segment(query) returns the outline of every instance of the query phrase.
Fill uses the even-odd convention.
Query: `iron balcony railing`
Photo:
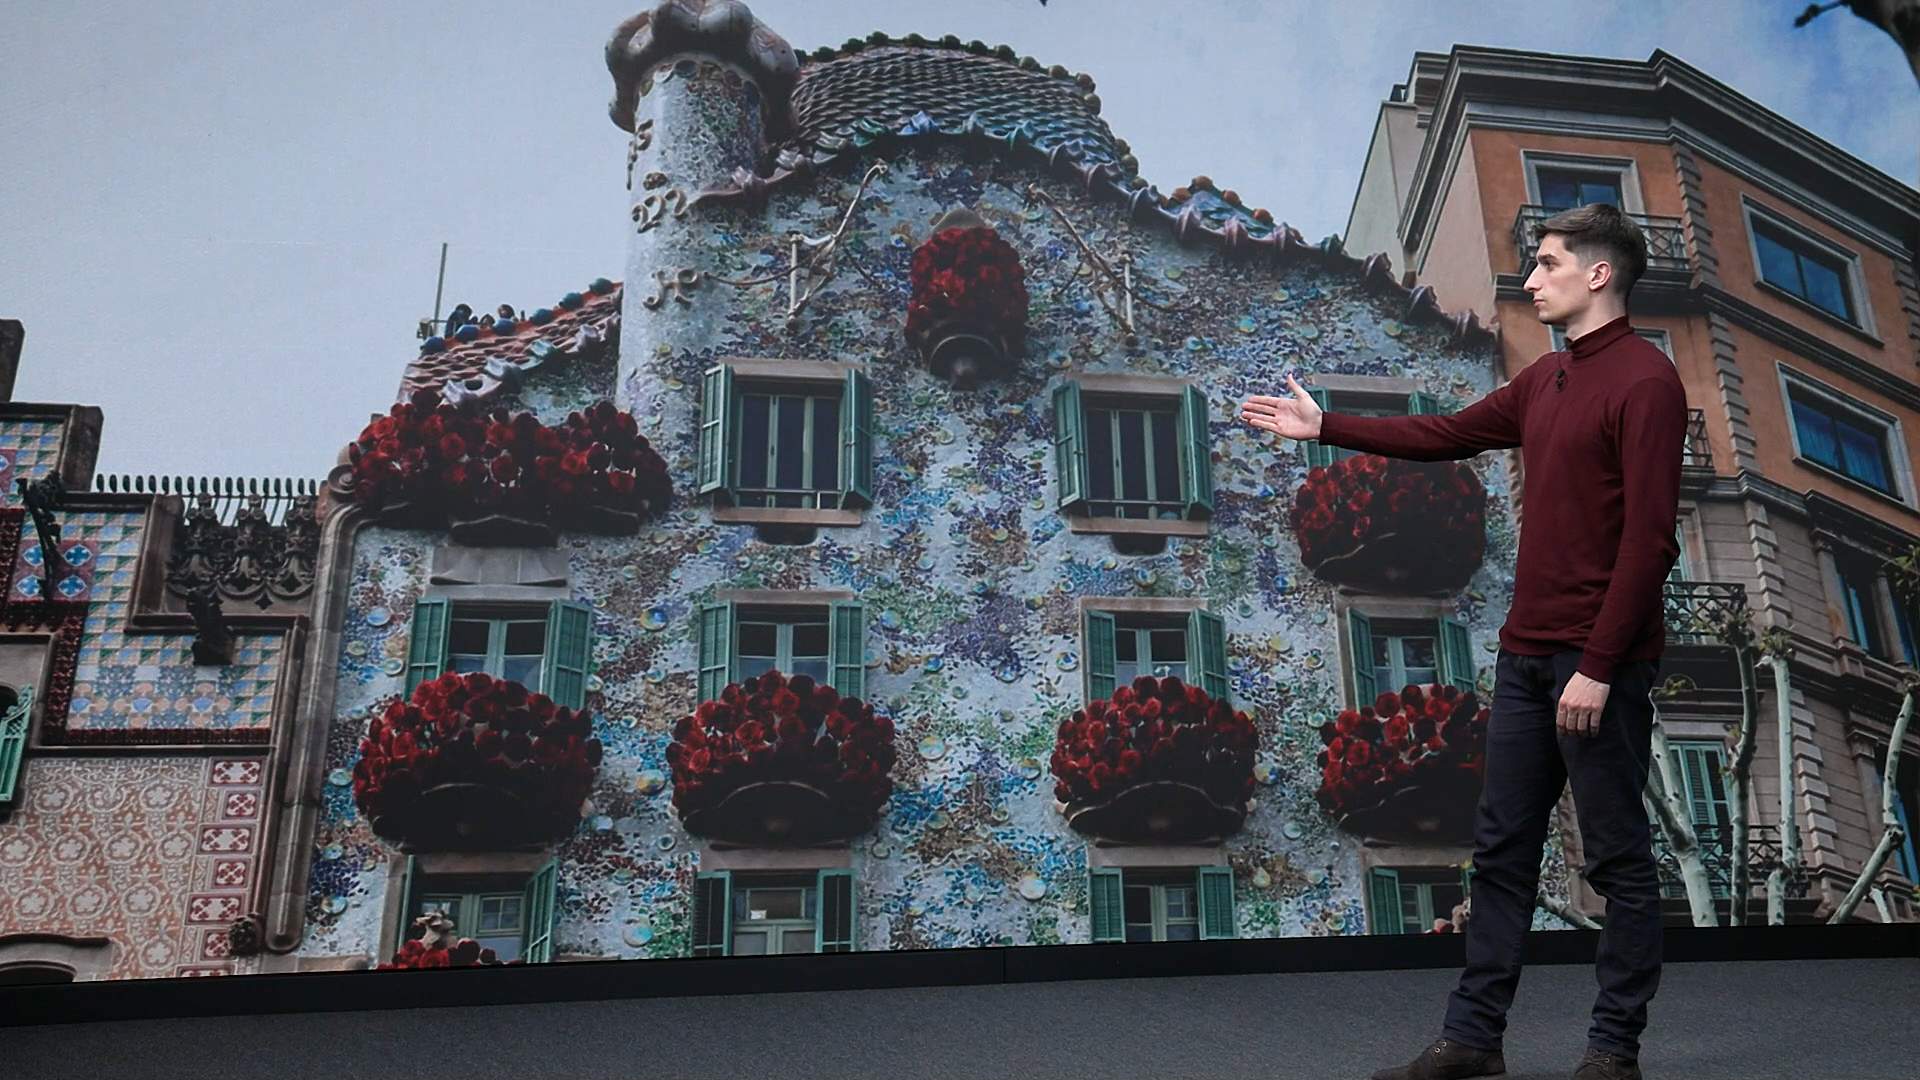
[[[1663,595],[1664,616],[1669,643],[1710,644],[1718,641],[1714,629],[1722,624],[1729,611],[1746,607],[1747,599],[1744,584],[1706,581],[1670,580],[1664,584]]]
[[[1641,228],[1647,243],[1647,273],[1666,273],[1689,274],[1691,269],[1681,222],[1678,218],[1629,213],[1627,217]],[[1539,244],[1534,234],[1534,226],[1557,213],[1558,209],[1528,203],[1520,208],[1513,225],[1513,242],[1518,255],[1518,272],[1523,275],[1530,272]]]
[[[1701,858],[1713,898],[1726,899],[1731,896],[1734,859],[1732,828],[1730,824],[1713,823],[1694,826],[1701,847]],[[1753,892],[1763,892],[1770,874],[1781,865],[1779,827],[1777,823],[1753,823],[1748,826],[1748,849],[1745,855],[1750,887]],[[1655,858],[1663,896],[1668,899],[1686,899],[1686,893],[1678,859],[1671,850],[1664,835],[1656,823],[1654,841]],[[1791,899],[1805,898],[1809,892],[1809,879],[1803,868],[1801,872],[1788,877],[1786,896]]]

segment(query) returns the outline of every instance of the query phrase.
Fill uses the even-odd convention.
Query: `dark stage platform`
[[[68,1016],[172,1012],[174,1018],[50,1023],[0,1029],[5,1075],[25,1078],[175,1076],[638,1077],[1025,1078],[1111,1080],[1148,1077],[1348,1080],[1413,1054],[1435,1030],[1454,973],[1443,968],[1059,980],[1004,967],[998,980],[976,962],[965,984],[874,989],[684,996],[658,984],[612,986],[619,1000],[528,1000],[521,1004],[406,1009],[384,993],[393,976],[316,977],[350,996],[313,1004],[274,994],[288,979],[232,979],[228,991],[253,983],[248,1015],[209,1015],[194,986],[175,986],[171,1004],[121,995],[115,1008],[67,997]],[[1682,960],[1667,966],[1643,1058],[1648,1077],[1733,1080],[1800,1077],[1905,1080],[1920,1076],[1920,1037],[1913,1020],[1920,996],[1920,960],[1909,954],[1845,959]],[[1514,1080],[1568,1076],[1582,1048],[1593,984],[1590,966],[1542,962],[1528,969],[1508,1034],[1507,1055]],[[1166,970],[1179,950],[1109,952],[1108,959],[1145,956],[1148,964],[1109,968],[1114,975]],[[678,961],[560,966],[611,970],[623,981],[668,972]],[[1843,936],[1828,957],[1912,940],[1911,936]],[[68,986],[4,1016],[48,1018],[40,1006],[89,988]],[[1701,938],[1682,938],[1680,954],[1710,955]],[[518,997],[534,984],[521,980],[488,987]],[[413,991],[454,985],[403,974]],[[354,999],[348,987],[371,988],[377,978],[384,992]],[[1298,957],[1299,951],[1254,950],[1254,958]],[[1571,959],[1556,941],[1543,958]],[[727,972],[724,962],[699,962],[707,972]],[[1208,952],[1190,952],[1197,966],[1207,966]],[[560,998],[574,991],[547,979]]]

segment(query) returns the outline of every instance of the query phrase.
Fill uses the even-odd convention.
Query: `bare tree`
[[[1884,921],[1889,921],[1887,909],[1874,884],[1892,852],[1905,840],[1905,833],[1894,811],[1894,801],[1897,797],[1896,779],[1901,749],[1920,694],[1920,678],[1909,671],[1903,686],[1903,703],[1892,728],[1884,771],[1881,803],[1883,826],[1882,837],[1863,867],[1853,886],[1839,904],[1829,922],[1836,925],[1848,921],[1864,896],[1871,890],[1875,892],[1875,901]]]
[[[1651,729],[1651,749],[1654,768],[1649,769],[1645,799],[1653,820],[1657,821],[1666,838],[1668,849],[1677,861],[1694,926],[1718,926],[1709,877],[1702,856],[1702,848],[1686,808],[1680,776],[1672,758],[1659,706],[1656,700]],[[1694,688],[1692,681],[1683,676],[1671,676],[1654,693],[1654,698],[1670,698]]]
[[[1803,27],[1827,11],[1843,6],[1889,35],[1902,49],[1916,78],[1920,81],[1920,0],[1833,0],[1833,2],[1809,4],[1795,20],[1795,27]]]
[[[1794,806],[1795,787],[1792,772],[1792,711],[1790,661],[1794,648],[1789,634],[1781,627],[1770,627],[1761,638],[1760,653],[1772,671],[1777,725],[1779,777],[1779,811],[1780,859],[1768,878],[1768,924],[1784,925],[1786,892],[1789,880],[1798,875],[1801,864],[1800,838]]]

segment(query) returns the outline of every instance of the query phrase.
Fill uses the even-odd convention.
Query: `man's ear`
[[[1588,268],[1589,279],[1588,284],[1590,292],[1598,293],[1607,289],[1613,279],[1613,269],[1610,262],[1606,260],[1600,260],[1591,264]]]

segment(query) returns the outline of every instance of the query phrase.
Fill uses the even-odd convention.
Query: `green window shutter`
[[[865,371],[850,369],[847,374],[842,406],[840,411],[842,430],[841,482],[845,492],[865,506],[872,506],[873,472],[873,400],[871,380]]]
[[[698,618],[697,643],[697,693],[699,702],[718,700],[725,687],[732,681],[734,641],[734,605],[730,602],[701,605]]]
[[[1441,641],[1440,658],[1441,666],[1440,681],[1450,683],[1464,692],[1476,692],[1476,672],[1468,629],[1462,624],[1452,619],[1442,618],[1437,621]]]
[[[1373,667],[1373,639],[1370,619],[1356,609],[1348,609],[1348,631],[1353,660],[1350,675],[1350,684],[1354,696],[1353,705],[1355,709],[1372,705],[1379,693]]]
[[[1083,503],[1089,492],[1089,467],[1083,427],[1084,417],[1082,410],[1079,384],[1069,378],[1057,385],[1053,392],[1056,454],[1055,458],[1059,509],[1071,509]]]
[[[834,688],[844,697],[864,698],[865,645],[867,626],[863,603],[855,601],[831,603],[830,607],[829,668]]]
[[[1221,616],[1208,611],[1195,609],[1189,615],[1189,655],[1199,657],[1200,686],[1214,700],[1224,701],[1229,699],[1230,691],[1226,671],[1224,621]]]
[[[1722,748],[1719,744],[1682,742],[1673,744],[1671,752],[1676,756],[1691,824],[1697,827],[1719,825],[1722,820],[1730,817],[1729,808],[1724,794],[1716,794],[1712,780],[1722,769]]]
[[[1301,443],[1308,468],[1330,466],[1334,460],[1334,448],[1314,440],[1306,440]],[[1330,411],[1330,396],[1324,388],[1308,388],[1308,394],[1323,411]]]
[[[1115,645],[1115,620],[1111,613],[1089,610],[1085,615],[1084,638],[1086,661],[1086,702],[1111,698],[1116,688],[1115,681],[1116,650]]]
[[[729,421],[732,409],[733,387],[732,367],[722,364],[709,369],[704,373],[701,406],[701,424],[698,447],[697,484],[698,492],[703,494],[727,489],[733,476],[732,461],[734,453]]]
[[[1189,386],[1184,390],[1180,415],[1181,433],[1181,479],[1186,507],[1186,515],[1189,519],[1209,517],[1213,506],[1213,484],[1207,402],[1205,394],[1196,388]]]
[[[415,602],[410,635],[405,691],[409,697],[420,684],[437,678],[444,672],[450,631],[450,602],[444,598],[422,598]]]
[[[17,800],[20,789],[20,779],[29,733],[29,726],[34,696],[34,687],[28,684],[20,689],[14,706],[0,717],[0,806],[8,806]]]
[[[398,926],[394,941],[394,949],[396,953],[403,944],[412,937],[412,929],[415,890],[419,879],[417,857],[407,855],[398,884],[399,893]]]
[[[550,860],[530,878],[523,892],[523,917],[527,920],[522,955],[526,963],[547,963],[553,961],[553,943],[557,862]]]
[[[1409,395],[1406,406],[1406,415],[1444,415],[1446,411],[1435,396],[1424,392],[1414,392]]]
[[[1375,934],[1399,934],[1404,932],[1399,893],[1399,878],[1396,870],[1376,867],[1371,869],[1369,876],[1369,891],[1373,918],[1371,932]]]
[[[693,956],[724,956],[730,953],[732,903],[730,873],[726,871],[699,872],[696,882],[692,923]]]
[[[1096,943],[1125,941],[1125,934],[1122,871],[1117,868],[1098,868],[1090,870],[1090,901],[1092,940]]]
[[[566,600],[555,600],[549,607],[541,683],[544,693],[559,705],[576,710],[585,708],[586,676],[592,645],[592,610],[586,605]]]
[[[1236,937],[1234,912],[1234,884],[1231,868],[1226,866],[1201,867],[1198,872],[1198,891],[1200,911],[1200,935],[1203,940],[1216,939],[1228,939]]]
[[[818,917],[816,921],[816,952],[852,952],[854,944],[854,931],[853,878],[851,870],[843,869],[820,870],[817,877]]]

